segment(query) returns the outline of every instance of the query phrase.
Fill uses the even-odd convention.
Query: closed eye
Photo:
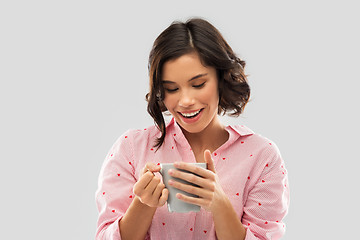
[[[174,92],[178,90],[178,88],[172,89],[166,89],[168,88],[164,89],[169,92]]]
[[[204,82],[201,84],[197,85],[193,85],[193,87],[198,88],[202,88],[204,86],[205,82]]]

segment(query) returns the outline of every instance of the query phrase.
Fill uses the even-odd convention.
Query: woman
[[[250,96],[250,89],[244,72],[245,62],[238,58],[215,27],[205,20],[194,18],[184,23],[175,21],[155,40],[149,59],[150,91],[147,96],[149,114],[153,117],[155,125],[141,130],[129,130],[118,139],[109,152],[103,165],[99,178],[99,187],[96,193],[96,199],[99,211],[97,239],[264,239],[279,239],[285,233],[285,226],[282,220],[287,213],[289,201],[289,190],[287,180],[287,172],[280,154],[275,144],[244,126],[223,126],[217,115],[228,113],[236,117],[241,114]],[[180,200],[200,206],[201,212],[177,213],[169,213],[165,204],[169,194],[159,175],[160,163],[173,163],[177,168],[195,172],[198,176],[175,170],[169,173],[173,176],[194,183],[199,186],[189,186],[176,181],[169,182],[170,185],[186,192],[196,194],[200,198],[194,198],[179,194],[175,195]],[[162,117],[166,110],[174,117],[167,125]],[[194,167],[193,162],[207,162],[207,169]]]

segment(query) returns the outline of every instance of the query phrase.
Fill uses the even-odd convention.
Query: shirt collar
[[[254,132],[249,128],[243,125],[236,125],[234,126],[229,126],[226,128],[230,128],[234,131],[241,136],[245,136],[254,134]]]
[[[230,130],[231,130],[240,136],[245,136],[254,134],[254,132],[249,128],[244,125],[236,125],[232,126],[230,125],[226,127],[226,129],[230,134]],[[184,136],[180,127],[176,122],[174,118],[172,118],[170,122],[167,124],[166,128],[167,132],[172,133],[174,137],[175,136],[179,135],[180,136]]]
[[[221,151],[227,148],[237,141],[240,137],[254,134],[254,132],[250,129],[243,125],[239,125],[231,126],[230,125],[225,128],[227,132],[228,130],[229,135],[229,139],[221,146],[217,149],[217,151]],[[170,138],[184,148],[191,148],[180,127],[176,122],[174,118],[172,118],[170,122],[166,125],[167,137],[165,138]]]

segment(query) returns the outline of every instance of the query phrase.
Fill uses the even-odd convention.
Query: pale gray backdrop
[[[143,128],[154,123],[146,111],[145,95],[148,89],[147,60],[154,38],[174,20],[184,20],[193,16],[203,17],[213,23],[223,34],[236,53],[247,62],[246,71],[252,91],[252,98],[243,116],[236,119],[222,118],[225,124],[245,124],[258,133],[275,141],[280,149],[288,169],[291,192],[290,212],[286,218],[287,228],[285,239],[354,239],[357,233],[360,196],[358,184],[359,112],[359,18],[357,1],[149,1],[126,3],[119,1],[35,1],[1,1],[0,6],[0,122],[1,174],[0,239],[28,239],[77,240],[94,239],[97,215],[94,197],[99,171],[106,154],[118,136],[130,128]]]

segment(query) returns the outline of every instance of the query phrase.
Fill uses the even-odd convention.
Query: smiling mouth
[[[196,117],[198,114],[199,116],[199,114],[203,109],[203,108],[199,110],[191,113],[183,113],[179,112],[183,117],[191,119],[192,118]]]

